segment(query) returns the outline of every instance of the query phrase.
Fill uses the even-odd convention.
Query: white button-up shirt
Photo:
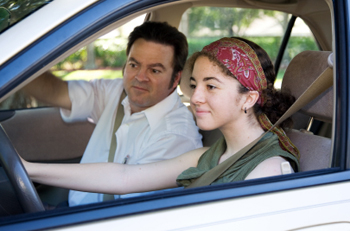
[[[125,114],[121,125],[115,134],[117,141],[117,147],[114,162],[123,163],[127,160],[127,164],[143,164],[173,158],[181,154],[194,149],[202,147],[201,136],[190,112],[182,102],[175,90],[172,94],[157,104],[143,111],[137,113],[131,114],[129,101],[127,96],[122,102]],[[119,99],[123,90],[123,84],[122,79],[117,79],[113,80],[73,81],[68,82],[69,96],[72,102],[72,111],[61,109],[61,115],[65,122],[83,121],[89,118],[93,120],[96,126],[84,153],[81,163],[108,162],[108,158],[111,139],[115,118],[117,112]],[[69,202],[70,206],[98,202],[103,200],[103,194],[90,193],[71,190],[69,194]]]

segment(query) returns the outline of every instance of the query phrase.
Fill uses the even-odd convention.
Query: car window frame
[[[235,182],[213,186],[208,186],[173,192],[166,192],[147,196],[80,206],[61,210],[32,214],[22,214],[0,220],[0,226],[18,230],[31,228],[36,229],[42,229],[65,226],[85,222],[90,222],[110,218],[120,217],[152,211],[156,211],[204,203],[286,190],[290,190],[307,187],[349,181],[350,175],[346,170],[349,166],[348,157],[350,153],[346,145],[350,141],[347,134],[348,126],[340,126],[347,123],[348,113],[349,96],[346,92],[348,84],[346,76],[350,76],[350,67],[348,58],[350,53],[348,44],[339,32],[349,32],[346,15],[349,15],[347,3],[334,2],[335,18],[335,40],[336,60],[340,60],[336,64],[336,89],[337,87],[335,121],[334,152],[339,160],[335,162],[338,167],[307,172],[303,172],[290,175],[272,177],[239,182]],[[24,82],[43,67],[52,61],[66,50],[74,46],[99,30],[129,14],[157,5],[155,0],[135,2],[126,6],[121,3],[117,8],[115,1],[107,0],[93,5],[77,16],[65,22],[59,27],[39,40],[0,67],[0,76],[5,76],[4,80],[0,80],[0,98],[4,95],[1,91],[10,92],[19,84]],[[56,41],[62,32],[72,37],[68,42]],[[20,63],[25,63],[24,68],[13,68]],[[105,11],[110,12],[109,17],[103,17]],[[27,59],[36,52],[35,59]],[[83,33],[80,29],[84,29]]]
[[[349,100],[349,83],[348,76],[350,76],[350,59],[349,61],[350,53],[350,46],[349,42],[350,24],[349,22],[350,18],[350,4],[346,1],[334,1],[333,4],[334,30],[334,39],[333,39],[335,66],[334,65],[335,73],[334,83],[335,95],[335,109],[333,123],[333,141],[334,149],[332,162],[332,166],[340,166],[341,170],[350,169],[350,150],[347,145],[350,141],[349,130],[349,124],[347,120],[349,117],[349,107],[350,109]]]

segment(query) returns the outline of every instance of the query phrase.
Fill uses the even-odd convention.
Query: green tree
[[[243,30],[249,26],[255,19],[262,17],[266,13],[262,10],[252,9],[232,8],[212,7],[198,7],[189,9],[189,24],[188,28],[190,36],[194,34],[204,28],[208,28],[214,31],[219,29],[221,32],[220,36],[229,36],[240,35],[244,32]]]

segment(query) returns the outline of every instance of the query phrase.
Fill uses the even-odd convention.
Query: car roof
[[[2,44],[0,55],[0,65],[2,64],[19,52],[29,45],[66,20],[75,15],[82,10],[86,8],[98,0],[77,0],[73,1],[67,0],[56,0],[44,6],[35,12],[31,14],[7,30],[0,34],[0,44]]]

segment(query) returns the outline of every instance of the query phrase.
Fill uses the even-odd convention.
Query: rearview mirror
[[[7,28],[10,24],[11,15],[10,11],[3,7],[0,7],[0,33]]]

